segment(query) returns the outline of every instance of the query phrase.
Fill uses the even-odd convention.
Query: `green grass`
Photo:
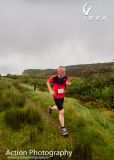
[[[41,116],[37,110],[33,108],[26,106],[28,107],[24,107],[23,109],[11,109],[7,111],[6,112],[4,118],[4,119],[6,123],[6,125],[7,125],[14,130],[18,130],[19,129],[22,127],[23,127],[28,124],[31,125],[38,125],[38,126],[40,125],[42,121]]]
[[[34,91],[32,87],[24,84],[18,85],[14,83],[16,82],[10,81],[6,81],[7,85],[6,89],[6,93],[9,85],[14,91],[15,89],[15,94],[17,93],[23,97],[27,97],[26,98],[23,104],[19,107],[18,103],[14,103],[15,107],[13,109],[12,105],[10,108],[4,109],[0,112],[0,146],[2,146],[0,149],[1,154],[0,159],[5,159],[5,152],[7,148],[11,150],[16,149],[24,149],[28,150],[34,148],[37,150],[63,150],[65,149],[73,151],[72,160],[83,160],[113,160],[114,158],[114,119],[110,117],[108,109],[102,108],[87,107],[79,103],[79,101],[71,98],[65,98],[64,109],[65,107],[65,124],[68,129],[69,137],[65,138],[61,136],[60,131],[58,119],[58,112],[56,111],[51,114],[53,115],[48,115],[47,110],[48,112],[48,106],[54,104],[52,97],[50,97],[49,93],[40,91]],[[18,126],[19,124],[19,128],[15,130],[15,126]],[[114,114],[114,112],[110,110],[111,114]],[[68,157],[65,157],[61,159],[68,159]],[[58,159],[56,157],[52,159]]]
[[[0,111],[2,111],[6,109],[18,107],[19,108],[23,107],[23,106],[25,102],[25,96],[17,90],[17,89],[7,82],[5,81],[4,83],[1,79],[0,84]]]
[[[64,105],[65,111],[65,118],[66,126],[67,126],[70,133],[71,134],[75,135],[76,141],[76,142],[79,141],[79,145],[81,142],[81,144],[86,143],[90,145],[89,147],[91,148],[92,146],[92,151],[94,156],[94,160],[98,158],[100,153],[100,159],[110,159],[112,160],[114,157],[113,149],[114,149],[112,146],[114,146],[114,136],[112,130],[114,130],[113,119],[112,119],[108,116],[106,116],[102,113],[105,111],[109,111],[104,108],[105,109],[97,109],[92,107],[91,109],[86,107],[78,102],[78,100],[75,100],[70,98],[66,98],[65,101]],[[47,111],[48,105],[54,104],[53,100],[49,95],[47,92],[43,92],[39,91],[34,92],[30,86],[23,85],[21,86],[27,88],[26,95],[30,97],[37,105],[40,104],[40,106],[46,113]],[[58,113],[56,112],[54,113],[53,113],[52,117],[57,120],[58,118]],[[96,152],[97,149],[97,154]],[[105,154],[104,152],[105,149]],[[110,158],[109,156],[110,154]]]

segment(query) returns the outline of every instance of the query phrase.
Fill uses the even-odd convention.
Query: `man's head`
[[[58,70],[58,74],[60,77],[64,77],[66,75],[66,71],[65,67],[61,66],[59,66]]]

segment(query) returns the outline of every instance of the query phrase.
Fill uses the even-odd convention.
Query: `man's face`
[[[58,70],[58,74],[60,77],[64,77],[66,75],[66,71],[65,68],[61,68]]]

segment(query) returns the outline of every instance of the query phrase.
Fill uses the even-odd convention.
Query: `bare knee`
[[[59,114],[64,116],[64,109],[63,109],[59,111]]]

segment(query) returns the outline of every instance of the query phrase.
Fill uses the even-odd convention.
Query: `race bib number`
[[[58,93],[64,93],[64,89],[58,89]]]

